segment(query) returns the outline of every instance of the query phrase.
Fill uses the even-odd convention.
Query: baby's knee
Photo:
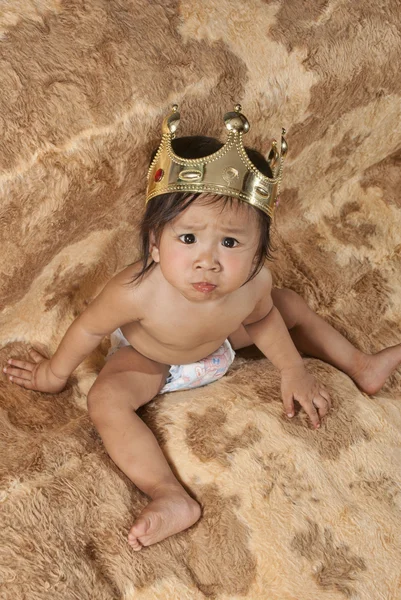
[[[291,329],[302,321],[304,313],[308,309],[307,305],[301,296],[294,291],[288,288],[278,289],[276,288],[272,290],[272,299],[274,304],[280,313],[288,329]]]
[[[287,288],[273,288],[272,293],[272,297],[274,305],[279,304],[289,307],[293,306],[295,304],[303,301],[302,297],[292,289]]]
[[[96,427],[100,426],[105,422],[110,422],[111,413],[115,412],[116,408],[122,408],[115,405],[121,404],[122,396],[110,380],[106,380],[99,382],[95,381],[88,393],[87,398],[87,402],[88,412],[91,420]]]
[[[97,385],[95,380],[95,382],[90,389],[87,395],[87,405],[89,416],[94,424],[106,410],[107,405],[106,400],[106,390],[104,390],[103,386]]]

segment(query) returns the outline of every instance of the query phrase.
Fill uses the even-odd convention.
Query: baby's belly
[[[206,342],[201,344],[195,343],[187,347],[170,344],[164,344],[160,341],[155,339],[143,332],[135,331],[130,330],[130,326],[125,326],[121,328],[123,334],[135,350],[153,361],[168,365],[177,364],[187,364],[196,362],[203,359],[217,350],[224,342],[227,336]]]

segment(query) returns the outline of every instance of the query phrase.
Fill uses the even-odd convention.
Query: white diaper
[[[163,393],[199,387],[206,385],[221,378],[227,371],[234,359],[235,353],[228,339],[217,350],[205,358],[197,362],[183,365],[171,365],[165,385],[159,393]],[[111,347],[106,357],[106,361],[120,348],[131,345],[121,332],[121,329],[118,329],[110,335]]]

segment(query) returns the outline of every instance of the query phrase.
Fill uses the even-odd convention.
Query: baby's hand
[[[282,371],[281,389],[284,406],[287,416],[292,417],[294,414],[294,400],[298,401],[310,418],[312,425],[316,428],[320,427],[320,421],[328,412],[331,406],[330,396],[326,389],[310,374],[302,366],[287,369]]]
[[[68,378],[60,378],[53,373],[50,368],[50,361],[34,349],[30,349],[29,353],[34,362],[22,361],[14,359],[8,359],[8,365],[2,369],[7,375],[11,382],[15,383],[27,389],[50,393],[58,393],[64,388],[67,382]]]

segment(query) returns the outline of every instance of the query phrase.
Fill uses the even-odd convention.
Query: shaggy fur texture
[[[42,344],[51,355],[68,326],[113,274],[138,258],[138,221],[143,208],[146,169],[151,150],[159,143],[161,120],[171,102],[179,102],[182,116],[180,135],[203,134],[224,137],[223,114],[240,100],[252,126],[245,142],[265,153],[283,125],[287,127],[290,150],[274,233],[275,259],[271,266],[277,287],[291,287],[359,348],[371,352],[401,342],[401,101],[401,10],[398,0],[271,0],[229,1],[21,0],[3,4],[0,14],[0,152],[1,208],[0,360],[26,356],[29,343]],[[253,600],[399,600],[400,568],[401,369],[374,398],[360,392],[349,377],[317,359],[305,358],[305,364],[330,390],[335,405],[323,429],[311,431],[302,412],[291,422],[283,418],[278,372],[267,360],[254,353],[240,355],[224,380],[204,388],[158,397],[142,411],[181,480],[202,505],[203,518],[188,531],[134,554],[126,542],[126,533],[147,499],[113,466],[87,416],[85,396],[102,365],[108,339],[77,369],[64,392],[55,396],[26,391],[1,379],[0,442],[1,493],[0,595],[3,600],[118,600],[186,600],[247,598]]]

